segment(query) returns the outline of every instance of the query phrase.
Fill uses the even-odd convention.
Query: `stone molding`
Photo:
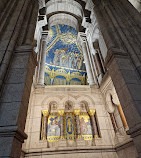
[[[22,143],[24,143],[24,140],[27,139],[27,134],[24,132],[18,129],[18,126],[7,126],[5,127],[0,127],[0,137],[14,137],[20,141]]]
[[[79,30],[78,19],[75,17],[69,14],[61,13],[57,13],[59,14],[55,14],[50,17],[48,21],[50,22],[48,22],[49,24],[49,28],[54,25],[62,24],[67,25],[74,27],[77,31]]]

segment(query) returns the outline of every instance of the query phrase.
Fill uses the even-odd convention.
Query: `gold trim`
[[[75,109],[74,112],[75,115],[79,115],[80,113],[80,109]]]
[[[49,112],[48,110],[42,110],[43,117],[44,116],[48,116]]]
[[[70,81],[75,78],[79,79],[82,83],[84,86],[85,84],[85,80],[86,78],[84,73],[82,77],[82,74],[79,72],[72,72],[71,74],[69,70],[68,74],[64,69],[57,69],[55,72],[54,67],[51,71],[47,65],[46,63],[45,69],[45,73],[47,73],[51,79],[53,79],[58,76],[62,76],[66,78],[67,83],[68,85]]]
[[[99,136],[98,135],[94,135],[94,138],[99,138]]]

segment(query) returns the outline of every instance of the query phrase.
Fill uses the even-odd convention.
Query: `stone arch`
[[[89,96],[88,95],[84,95],[84,96],[79,97],[77,101],[78,101],[78,102],[80,106],[80,103],[84,102],[82,103],[87,103],[87,106],[90,108],[94,108],[95,107],[95,103],[93,99]]]
[[[115,105],[113,104],[112,97],[113,99],[112,93],[113,93],[111,89],[107,90],[107,92],[105,94],[106,106],[106,110],[110,113],[114,113],[115,109]]]
[[[42,101],[42,105],[40,106],[46,106],[47,109],[51,109],[50,108],[51,103],[57,103],[58,106],[61,100],[59,97],[55,96],[53,97],[47,97]]]
[[[69,95],[68,95],[62,99],[60,103],[61,105],[62,103],[64,110],[65,108],[65,104],[67,101],[71,101],[74,107],[75,105],[76,99],[73,97]]]

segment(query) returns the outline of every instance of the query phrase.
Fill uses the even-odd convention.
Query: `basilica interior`
[[[25,158],[118,158],[141,158],[141,110],[140,106],[141,82],[141,66],[140,44],[139,17],[141,9],[141,2],[137,0],[118,0],[103,0],[99,1],[95,0],[40,0],[36,2],[35,0],[21,0],[21,2],[14,0],[13,4],[10,0],[7,5],[14,5],[17,10],[15,14],[20,11],[16,24],[13,30],[20,30],[12,34],[6,49],[8,56],[2,52],[2,64],[0,84],[2,90],[0,98],[0,137],[0,146],[4,146],[0,149],[0,157]],[[5,23],[0,27],[5,31],[9,30],[8,34],[2,33],[0,37],[8,38],[12,27],[7,28]],[[12,14],[12,6],[10,11],[6,7],[6,11]],[[0,10],[7,4],[2,2],[2,3]],[[17,16],[12,15],[12,23]],[[4,11],[0,17],[4,19]],[[129,27],[130,31],[125,29]],[[14,54],[8,55],[14,51]],[[14,87],[16,83],[16,90]]]

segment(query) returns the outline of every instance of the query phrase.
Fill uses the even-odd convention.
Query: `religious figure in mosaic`
[[[49,118],[50,122],[51,123],[49,123],[47,128],[48,130],[47,136],[60,136],[60,119],[59,121],[58,117],[51,117]]]
[[[83,116],[81,116],[80,123],[81,136],[82,135],[92,135],[92,129],[91,125],[90,118],[87,118],[90,116],[85,115]]]
[[[86,73],[85,64],[83,64],[83,55],[82,50],[80,46],[77,42],[77,31],[73,28],[69,26],[65,25],[59,25],[61,24],[53,26],[49,29],[51,29],[50,34],[51,38],[47,45],[46,52],[46,61],[45,65],[50,68],[45,71],[45,85],[64,85],[68,84],[77,85],[85,84],[86,77]],[[78,71],[81,75],[73,75],[73,72],[76,72],[75,74],[79,74],[77,73]],[[65,71],[63,71],[58,74],[58,70],[60,70],[60,69]],[[71,80],[74,78],[75,78],[75,80]],[[85,79],[82,79],[84,77]],[[68,75],[65,74],[67,73]],[[72,78],[71,76],[72,73]],[[67,81],[66,79],[67,77]]]

